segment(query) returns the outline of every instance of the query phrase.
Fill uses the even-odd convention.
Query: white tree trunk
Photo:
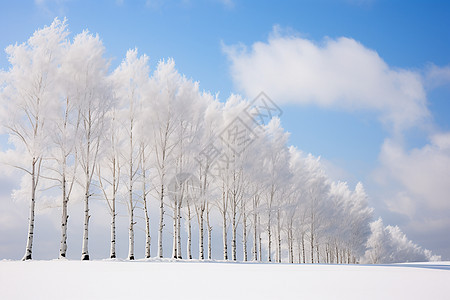
[[[259,261],[262,261],[262,241],[261,230],[258,230],[259,249]],[[258,214],[258,228],[261,228],[260,221],[260,217]]]
[[[252,260],[254,261],[258,261],[258,248],[257,250],[258,244],[258,238],[257,225],[256,221],[257,217],[255,213],[254,217],[253,236],[253,251]]]
[[[92,176],[99,148],[100,144],[100,136],[96,138],[96,142],[92,144],[93,139],[92,136],[93,121],[92,116],[92,112],[89,108],[86,118],[85,122],[86,140],[87,143],[86,148],[84,165],[83,169],[85,177],[85,195],[84,222],[84,226],[82,248],[81,260],[89,260],[88,241],[88,233],[90,216],[89,213],[90,186],[92,180]],[[92,152],[92,146],[96,147],[95,148],[94,152]],[[91,159],[91,154],[94,154],[92,160]]]
[[[149,258],[151,257],[150,248],[151,250],[151,245],[150,226],[150,222],[148,210],[146,194],[144,193],[143,199],[144,205],[144,212],[146,225],[145,230],[146,237],[145,248],[145,258]],[[145,188],[144,186],[144,190],[145,192]]]
[[[178,255],[177,250],[177,232],[178,228],[177,223],[178,216],[177,215],[178,213],[177,196],[174,196],[174,201],[175,201],[173,209],[173,245],[172,258],[177,259]]]
[[[243,246],[243,260],[245,263],[248,259],[247,258],[247,218],[245,210],[245,204],[243,207],[243,221],[242,225],[243,229],[243,242],[242,240]]]
[[[233,210],[232,225],[232,260],[235,261],[237,260],[236,254],[237,242],[237,233],[236,214],[236,208],[234,204],[232,210]]]
[[[336,243],[335,250],[336,254],[335,252],[336,258],[336,263],[339,264],[339,250],[337,245]]]
[[[128,260],[134,260],[134,211],[133,192],[134,176],[134,172],[133,165],[134,167],[133,154],[134,149],[133,145],[133,119],[131,116],[130,125],[130,130],[129,149],[130,153],[129,158],[129,197],[129,247]],[[133,109],[133,102],[131,101],[130,111],[134,110]]]
[[[303,263],[306,263],[306,259],[305,244],[305,240],[304,231],[302,234],[302,255]]]
[[[67,205],[68,199],[66,193],[66,185],[65,170],[65,166],[63,167],[62,182],[62,199],[63,197],[62,205],[62,209],[61,230],[61,234],[60,249],[59,258],[64,258],[66,257],[67,245],[67,226],[68,220]]]
[[[311,263],[314,263],[314,241],[315,243],[314,236],[314,229],[313,220],[311,223],[310,235],[310,239],[311,255]]]
[[[187,248],[187,257],[188,259],[192,259],[191,244],[192,244],[191,229],[191,211],[189,203],[187,203],[188,216],[187,217],[188,227],[188,231]]]
[[[326,261],[324,261],[328,264],[330,263],[329,258],[329,245],[328,242],[325,246],[326,257]]]
[[[289,263],[293,263],[294,261],[293,241],[293,235],[292,233],[293,231],[291,226],[289,226],[287,235],[288,243],[289,259]]]
[[[200,260],[204,260],[204,221],[203,219],[204,209],[202,208],[199,213],[199,253],[199,258]]]
[[[257,207],[254,200],[253,207],[253,252],[252,259],[253,261],[257,261],[258,260],[258,256],[257,245],[258,241],[257,224],[257,218],[258,220],[257,211]]]
[[[177,212],[177,257],[178,259],[182,259],[182,253],[181,248],[182,250],[181,243],[181,206],[182,200],[180,199],[179,203],[178,201]]]
[[[212,259],[212,244],[211,246],[212,240],[212,227],[210,224],[210,209],[208,203],[206,211],[207,215],[206,222],[207,222],[208,244],[208,251],[207,255],[209,261],[210,260]]]
[[[89,213],[89,196],[90,198],[89,190],[89,186],[90,182],[88,179],[86,183],[85,197],[84,220],[83,242],[82,245],[82,253],[81,260],[89,260],[88,243],[88,229],[90,216]],[[87,175],[88,174],[89,174],[89,169],[88,171]]]
[[[227,222],[225,213],[223,213],[223,258],[224,260],[228,260],[227,245]]]
[[[132,199],[130,199],[130,206],[131,206],[129,214],[129,246],[128,259],[130,260],[134,260],[134,216],[134,208],[132,207],[133,203],[132,204]]]
[[[151,254],[150,252],[151,246],[150,226],[150,222],[148,210],[147,196],[146,181],[146,166],[145,151],[145,147],[144,143],[141,143],[141,156],[142,174],[143,178],[142,179],[142,198],[144,207],[144,211],[145,223],[146,223],[145,228],[146,239],[145,244],[145,258],[150,258]]]
[[[277,212],[277,238],[278,242],[277,251],[277,262],[280,263],[281,263],[281,256],[282,252],[281,243],[281,222],[280,209],[278,209]]]
[[[267,249],[268,254],[268,258],[267,258],[270,263],[271,261],[271,246],[272,242],[271,229],[271,221],[270,223],[271,215],[269,210],[268,223],[267,229],[268,233],[268,251]]]
[[[159,222],[158,241],[158,252],[157,256],[160,258],[163,258],[163,237],[164,217],[164,184],[161,184],[160,201],[160,218]]]
[[[32,179],[31,194],[30,213],[29,215],[28,234],[25,254],[23,258],[23,260],[31,260],[32,258],[32,248],[34,232],[35,207],[36,185],[36,167],[37,159],[33,157],[32,162],[32,170],[31,175]]]
[[[111,233],[110,240],[111,238],[110,247],[110,258],[112,259],[116,258],[116,248],[115,250],[116,242],[116,226],[115,221],[116,223],[115,217],[116,219],[115,202],[115,185],[113,188],[113,197],[111,205]]]
[[[316,244],[316,257],[317,263],[320,263],[320,251],[319,244]]]

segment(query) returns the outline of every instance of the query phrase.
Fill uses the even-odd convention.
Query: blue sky
[[[385,112],[384,108],[378,109],[374,103],[360,107],[341,105],[338,99],[331,105],[322,105],[313,100],[305,102],[282,99],[267,86],[266,93],[283,108],[282,124],[291,134],[290,142],[306,152],[321,156],[332,177],[350,182],[353,186],[359,181],[363,182],[371,197],[371,203],[387,224],[400,225],[410,238],[450,260],[449,217],[438,215],[439,224],[432,223],[438,209],[450,212],[445,195],[449,187],[425,184],[422,190],[414,190],[415,179],[410,178],[404,173],[423,172],[423,177],[447,176],[445,169],[404,169],[418,159],[433,160],[437,157],[442,158],[442,165],[449,161],[448,136],[450,129],[450,1],[325,0],[311,1],[168,0],[116,1],[38,0],[33,1],[1,1],[0,22],[0,48],[25,40],[37,29],[49,24],[56,17],[67,17],[70,31],[75,34],[85,29],[99,34],[104,43],[113,68],[119,64],[128,49],[137,47],[140,53],[149,54],[152,67],[162,58],[173,57],[180,72],[200,82],[200,87],[213,93],[219,92],[223,100],[235,91],[251,99],[250,87],[240,82],[238,75],[246,76],[248,69],[244,62],[232,63],[240,54],[233,56],[226,49],[245,45],[247,57],[254,57],[253,45],[258,42],[268,45],[273,41],[288,37],[312,43],[319,49],[326,49],[328,41],[346,37],[360,44],[362,49],[374,52],[391,71],[411,72],[418,76],[425,92],[426,118],[394,132],[390,125],[380,120]],[[427,189],[438,189],[439,203],[430,204],[426,194]],[[7,58],[4,53],[0,58],[0,69],[8,68]],[[406,214],[398,208],[403,205],[409,206]],[[326,84],[320,88],[328,89]]]

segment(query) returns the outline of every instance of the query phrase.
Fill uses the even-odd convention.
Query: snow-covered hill
[[[147,261],[67,261],[0,261],[0,299],[313,299],[450,299],[450,262],[426,263],[415,263],[388,265],[309,265],[204,262],[192,261],[172,262],[152,259]]]

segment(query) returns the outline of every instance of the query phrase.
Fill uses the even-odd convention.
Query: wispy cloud
[[[145,5],[147,7],[154,10],[159,10],[164,6],[165,2],[164,0],[146,0]]]
[[[50,16],[52,17],[57,16],[63,16],[67,14],[67,9],[65,4],[71,0],[34,0],[35,5],[45,13]]]
[[[430,65],[426,68],[424,77],[427,88],[432,89],[442,86],[446,85],[450,85],[450,65],[442,67],[437,66],[433,64],[428,64]]]
[[[235,7],[235,2],[232,0],[216,0],[219,2],[226,8],[229,9],[231,9]]]

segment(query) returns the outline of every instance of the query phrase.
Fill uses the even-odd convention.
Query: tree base
[[[132,255],[131,257],[130,255],[128,259],[130,260],[134,260],[134,256]]]
[[[83,254],[81,258],[82,261],[89,260],[89,254]]]
[[[115,254],[111,254],[110,257],[111,259],[115,259],[116,257],[116,255]]]
[[[32,258],[31,253],[26,255],[22,258],[22,261],[31,260],[32,260]]]

